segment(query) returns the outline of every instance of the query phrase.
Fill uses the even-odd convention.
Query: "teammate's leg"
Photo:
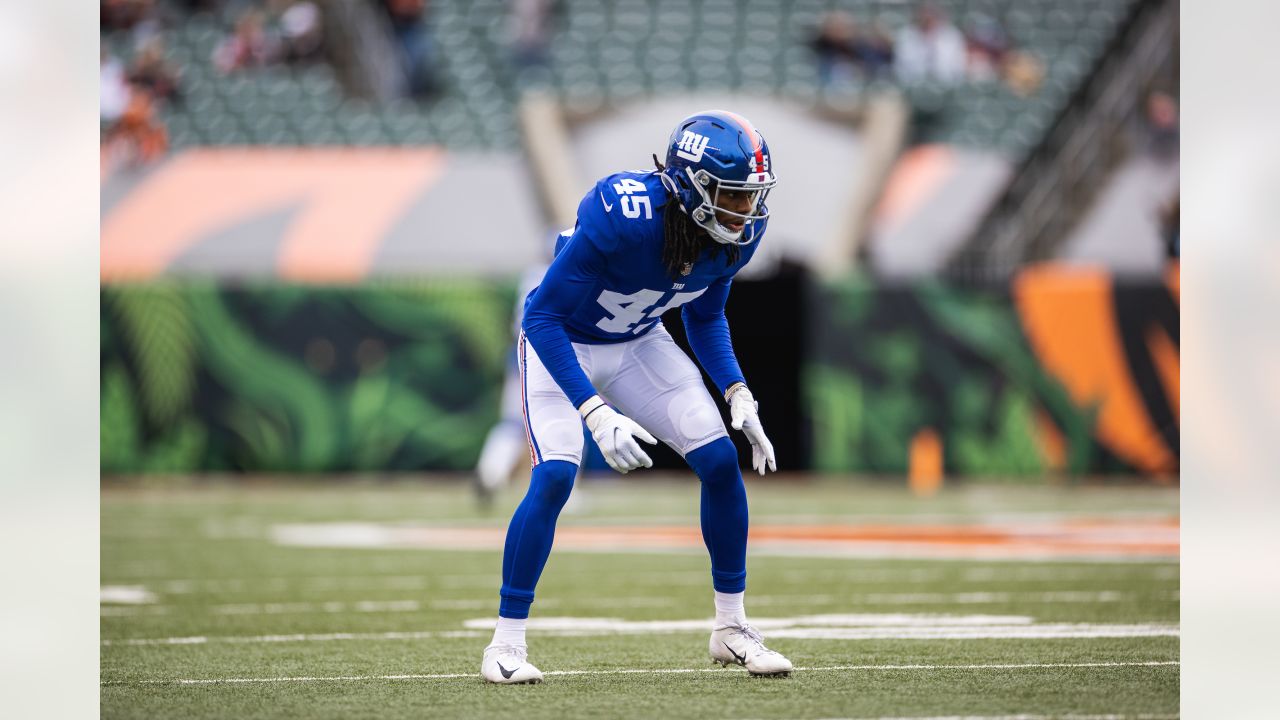
[[[494,493],[505,487],[519,463],[527,445],[522,396],[522,381],[519,368],[517,339],[516,345],[511,348],[507,372],[504,377],[500,407],[500,419],[490,430],[483,445],[476,469],[477,482],[476,489],[481,504],[486,507],[491,503]]]
[[[509,524],[505,545],[499,618],[492,643],[486,648],[481,673],[487,681],[502,683],[539,682],[543,675],[528,662],[525,628],[536,585],[550,553],[557,519],[572,489],[583,445],[580,416],[522,338],[519,345],[524,411],[533,468],[529,489]]]

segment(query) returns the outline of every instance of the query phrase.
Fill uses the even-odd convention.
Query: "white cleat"
[[[488,682],[502,684],[531,684],[543,682],[543,675],[539,669],[527,662],[527,648],[508,645],[491,645],[485,648],[482,663],[482,677]]]
[[[740,625],[724,625],[715,627],[710,638],[709,648],[712,659],[724,666],[731,663],[742,665],[754,676],[788,677],[793,669],[792,663],[783,655],[764,646],[761,634],[748,624]]]

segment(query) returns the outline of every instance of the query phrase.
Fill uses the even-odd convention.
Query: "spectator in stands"
[[[1148,96],[1145,111],[1145,151],[1153,158],[1163,161],[1176,160],[1179,154],[1180,134],[1177,101],[1168,93],[1157,91]]]
[[[104,127],[109,128],[122,116],[129,102],[129,91],[124,64],[112,55],[104,45],[100,54],[100,120]]]
[[[151,162],[163,155],[167,148],[168,139],[167,132],[156,116],[154,102],[146,87],[132,83],[129,87],[128,103],[117,122],[108,129],[104,141],[108,156],[125,155],[131,165],[139,165]]]
[[[233,33],[222,41],[215,50],[213,60],[216,67],[225,74],[242,69],[267,64],[276,54],[274,41],[265,31],[263,14],[254,8],[246,11],[238,18]]]
[[[175,0],[181,5],[188,14],[200,12],[216,12],[225,4],[226,0]]]
[[[933,4],[926,3],[919,8],[914,21],[899,32],[894,47],[894,65],[898,78],[905,82],[935,81],[946,84],[960,83],[964,78],[966,71],[966,46],[964,36],[947,18],[943,11]]]
[[[145,88],[154,100],[176,104],[181,104],[181,96],[179,88],[179,72],[164,61],[164,41],[157,35],[148,40],[135,58],[128,77],[130,84]]]
[[[858,50],[861,58],[862,67],[868,76],[874,79],[888,75],[892,69],[895,57],[893,39],[888,31],[881,25],[877,23],[872,25],[869,30],[859,36]]]
[[[838,80],[851,78],[859,74],[873,79],[881,76],[893,62],[893,44],[887,35],[878,26],[864,34],[851,15],[842,11],[832,11],[826,15],[810,44],[818,59],[818,72],[821,85],[825,88]]]
[[[990,82],[1002,79],[1012,91],[1021,96],[1030,95],[1038,89],[1044,77],[1044,65],[1035,57],[1015,47],[1004,27],[996,18],[986,15],[979,15],[972,20],[965,33],[968,54],[967,73],[969,80],[975,82]]]
[[[153,3],[148,0],[100,0],[100,27],[104,30],[124,30],[131,29],[146,19],[153,10]]]
[[[130,31],[135,46],[140,47],[161,31],[161,15],[160,10],[154,0],[100,0],[100,28],[106,31]]]
[[[1161,209],[1159,217],[1160,228],[1165,251],[1166,259],[1175,260],[1180,259],[1180,194],[1176,194],[1167,205]]]
[[[1007,54],[1003,69],[1003,77],[1006,84],[1015,94],[1025,97],[1031,95],[1040,87],[1045,75],[1045,67],[1043,62],[1028,52],[1014,50]]]
[[[546,67],[550,60],[549,51],[555,25],[563,15],[565,9],[562,0],[511,0],[510,9],[514,63],[518,69],[534,67]]]
[[[279,15],[281,61],[293,63],[309,62],[316,59],[321,55],[323,40],[323,31],[321,11],[317,4],[309,0],[285,0],[285,6]]]
[[[425,97],[431,95],[435,88],[433,65],[435,49],[427,28],[426,18],[428,9],[426,0],[383,0],[383,6],[390,20],[393,35],[401,51],[401,56],[406,78],[405,95],[415,97]]]
[[[969,80],[979,82],[988,82],[997,80],[1001,77],[1003,65],[1011,49],[1011,42],[1003,26],[995,18],[985,15],[977,15],[969,24],[966,34],[968,58],[967,68]]]

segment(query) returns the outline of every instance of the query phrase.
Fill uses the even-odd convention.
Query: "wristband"
[[[578,409],[581,415],[585,421],[590,414],[601,408],[607,406],[604,402],[598,395],[594,395],[582,404]]]
[[[724,393],[724,398],[726,403],[730,402],[732,396],[740,390],[744,390],[747,386],[742,382],[735,382],[726,389]]]

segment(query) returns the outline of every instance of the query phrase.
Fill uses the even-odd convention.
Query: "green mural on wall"
[[[101,423],[101,467],[104,472],[272,471],[459,470],[473,466],[487,428],[496,420],[501,380],[511,347],[510,324],[514,287],[480,280],[377,283],[351,287],[269,285],[234,287],[198,282],[108,286],[102,290]]]
[[[343,472],[472,469],[488,429],[497,420],[503,375],[511,358],[514,285],[489,280],[402,281],[331,287],[272,283],[234,287],[205,280],[105,286],[101,293],[101,470],[107,473],[183,473],[217,471]],[[941,442],[945,472],[952,475],[1037,478],[1047,471],[1073,474],[1177,471],[1176,395],[1178,305],[1168,289],[1156,284],[1096,285],[1105,295],[1059,292],[1050,282],[1040,293],[1040,314],[1026,315],[1010,289],[954,288],[937,283],[888,286],[857,278],[803,287],[805,333],[811,339],[785,371],[804,390],[790,420],[807,442],[788,467],[838,473],[901,474],[908,469],[913,437],[931,430]],[[1066,330],[1082,328],[1109,342],[1078,351],[1084,362],[1074,364],[1072,352],[1080,344]],[[1123,367],[1125,373],[1096,378],[1095,352],[1108,352],[1108,368]],[[1061,356],[1046,352],[1044,337],[1067,339],[1067,367]],[[1155,329],[1167,336],[1172,356],[1146,340]],[[1096,297],[1090,311],[1068,323],[1083,297]],[[1114,433],[1117,417],[1139,432]],[[1130,402],[1118,415],[1108,397]],[[1080,387],[1108,388],[1112,394],[1079,392]],[[1047,369],[1045,357],[1059,357],[1053,374]],[[1062,384],[1074,376],[1075,397]],[[1031,330],[1041,333],[1038,345],[1029,340]]]
[[[1126,469],[1106,456],[1091,437],[1094,409],[1074,406],[1062,386],[1043,369],[1025,340],[1008,293],[956,289],[933,283],[880,288],[863,279],[851,279],[812,289],[817,296],[809,305],[813,341],[804,375],[810,416],[814,470],[903,474],[907,470],[911,438],[927,427],[942,437],[946,472],[959,475],[1020,476],[1056,469],[1074,473]],[[1066,456],[1057,459],[1045,447],[1046,424],[1059,437]]]

